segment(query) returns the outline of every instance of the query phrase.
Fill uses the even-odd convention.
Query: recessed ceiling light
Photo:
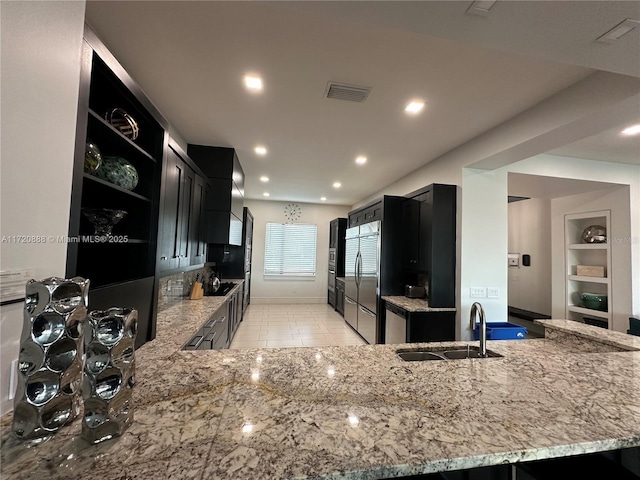
[[[626,19],[620,23],[604,34],[596,40],[600,42],[610,43],[614,42],[618,40],[624,35],[628,33],[639,26],[640,26],[640,21],[631,19]]]
[[[264,197],[268,197],[271,195],[267,192],[264,192],[263,195]]]
[[[266,147],[262,146],[256,146],[254,150],[256,154],[264,156],[265,154],[266,156],[267,151]]]
[[[325,201],[328,199],[325,197],[321,197],[320,200],[324,202]]]
[[[634,125],[625,129],[621,132],[624,135],[633,136],[631,135],[636,135],[640,134],[640,124],[636,125]]]
[[[260,179],[261,182],[268,182],[269,180],[270,179],[266,176],[261,176]]]
[[[363,156],[358,156],[355,161],[356,163],[361,165],[366,163],[367,161],[367,157]]]
[[[334,188],[339,188],[341,187],[341,183],[339,182],[334,182],[333,185]]]
[[[412,114],[416,114],[420,112],[424,107],[424,101],[414,100],[409,103],[405,108],[405,112]]]
[[[467,14],[468,13],[481,16],[487,16],[494,5],[498,0],[476,0],[471,4],[467,10]]]
[[[245,75],[244,80],[245,85],[248,89],[256,91],[260,91],[263,89],[263,85],[261,77],[260,77],[253,75]]]

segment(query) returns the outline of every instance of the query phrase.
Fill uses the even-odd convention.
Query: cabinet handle
[[[373,314],[363,309],[364,308],[360,306],[359,309],[361,312],[371,317],[375,318],[377,316]]]

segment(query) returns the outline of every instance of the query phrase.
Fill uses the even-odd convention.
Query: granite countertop
[[[456,312],[456,308],[438,308],[429,306],[428,299],[420,298],[409,298],[405,296],[381,296],[382,300],[410,312]]]
[[[535,320],[535,323],[542,324],[545,328],[545,337],[549,338],[558,336],[560,334],[573,337],[571,342],[595,341],[606,346],[613,347],[623,351],[640,351],[640,337],[626,334],[621,334],[618,332],[569,320],[557,320],[550,319],[546,320]]]
[[[161,313],[157,338],[136,352],[135,421],[122,437],[91,446],[79,437],[79,418],[42,445],[30,449],[16,443],[10,434],[10,415],[2,418],[2,478],[113,479],[173,478],[178,479],[379,479],[640,446],[640,351],[619,351],[627,339],[602,347],[599,353],[589,353],[589,338],[572,335],[541,339],[488,342],[488,348],[503,357],[471,360],[404,362],[395,354],[398,348],[416,348],[420,345],[379,345],[211,351],[187,351],[177,350],[205,320],[220,299],[211,296],[200,301],[186,301]],[[422,346],[464,345],[477,342],[447,342]],[[589,326],[570,325],[578,331]]]

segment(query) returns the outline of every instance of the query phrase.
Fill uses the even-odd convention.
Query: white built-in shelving
[[[612,299],[611,290],[611,256],[610,243],[587,243],[583,241],[582,236],[584,229],[595,224],[606,228],[607,241],[610,237],[610,210],[565,215],[565,242],[566,318],[577,321],[584,322],[586,318],[601,322],[602,326],[612,329],[611,314]],[[583,307],[581,298],[581,293],[590,293],[608,296],[607,311]],[[603,267],[605,276],[589,276],[577,274],[578,265]]]

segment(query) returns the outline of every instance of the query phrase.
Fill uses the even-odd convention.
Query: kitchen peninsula
[[[640,446],[640,338],[562,320],[546,320],[547,339],[488,342],[488,348],[503,357],[471,360],[405,362],[396,355],[399,345],[206,351],[185,351],[180,349],[221,299],[207,296],[200,301],[182,301],[159,313],[157,338],[136,351],[135,421],[122,437],[92,447],[79,438],[80,418],[43,444],[27,449],[11,438],[11,414],[2,419],[2,478],[105,479],[173,478],[178,479],[280,479],[297,478],[383,479],[628,448]]]

